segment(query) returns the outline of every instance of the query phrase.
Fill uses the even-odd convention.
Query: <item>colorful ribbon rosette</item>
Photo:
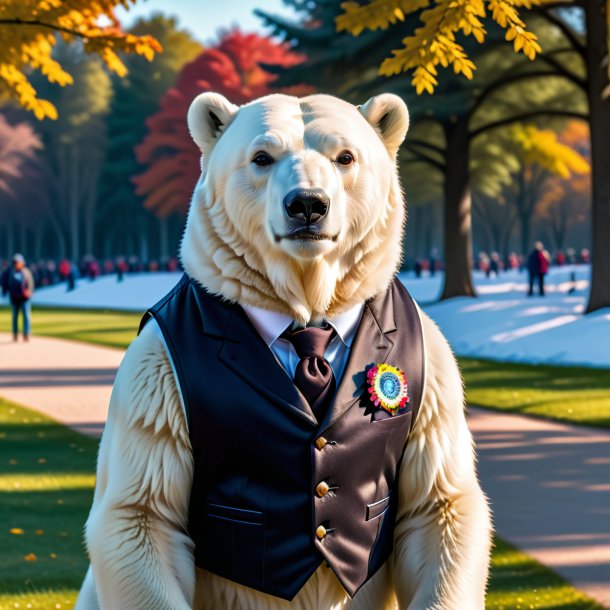
[[[368,369],[367,376],[367,381],[369,385],[368,391],[371,399],[375,405],[381,407],[393,416],[409,402],[407,381],[403,371],[385,363],[380,363]]]

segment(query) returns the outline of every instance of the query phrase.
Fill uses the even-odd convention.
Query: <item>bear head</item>
[[[396,155],[408,129],[408,112],[403,100],[392,94],[380,94],[358,107],[331,96],[318,94],[300,98],[275,93],[238,107],[218,93],[199,94],[190,107],[187,120],[190,133],[201,151],[201,175],[194,192],[181,249],[181,259],[187,273],[211,292],[234,302],[244,303],[286,313],[303,325],[336,315],[386,289],[397,269],[401,256],[404,204],[396,166]]]

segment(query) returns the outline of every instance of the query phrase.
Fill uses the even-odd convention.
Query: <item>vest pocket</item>
[[[209,563],[217,569],[211,570],[222,576],[248,586],[259,588],[264,585],[265,538],[264,533],[264,516],[262,512],[215,504],[207,503],[207,509],[205,535],[205,545],[211,561]]]

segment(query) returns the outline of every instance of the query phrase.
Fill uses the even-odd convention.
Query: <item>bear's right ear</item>
[[[199,95],[192,102],[187,115],[187,124],[191,136],[203,154],[208,153],[233,118],[239,107],[233,104],[220,94],[212,92],[207,92]]]

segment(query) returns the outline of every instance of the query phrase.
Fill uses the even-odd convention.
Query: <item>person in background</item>
[[[548,272],[549,264],[548,254],[544,251],[543,243],[538,241],[535,244],[534,250],[529,254],[527,261],[527,266],[529,274],[529,285],[528,298],[534,295],[533,291],[534,281],[538,282],[540,296],[545,296],[544,287],[544,278],[547,272]]]
[[[501,264],[500,257],[497,252],[492,252],[490,259],[489,265],[488,278],[492,274],[497,278],[499,275]]]
[[[19,313],[21,313],[23,320],[23,339],[28,342],[30,333],[31,300],[34,290],[34,281],[31,271],[26,267],[24,256],[18,253],[13,256],[13,265],[3,273],[1,283],[3,296],[9,295],[10,302],[12,307],[12,322],[13,336],[15,343],[18,339],[19,325]]]

